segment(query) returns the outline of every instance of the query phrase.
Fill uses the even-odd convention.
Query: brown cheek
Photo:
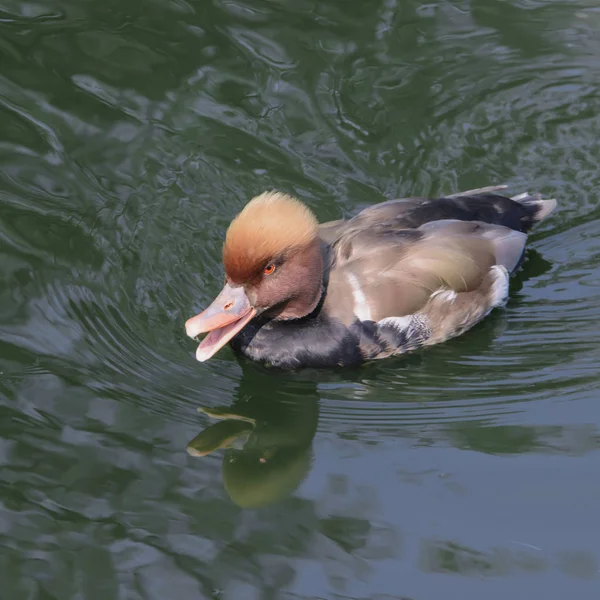
[[[295,265],[294,272],[287,273],[285,284],[289,294],[292,297],[298,297],[312,281],[313,277],[310,269],[307,265],[300,263],[301,264]]]
[[[274,303],[273,296],[276,291],[269,284],[269,282],[263,279],[254,284],[245,286],[246,293],[251,305],[257,308],[270,308]]]
[[[276,282],[274,279],[263,279],[260,288],[259,301],[263,307],[268,308],[278,304],[280,300],[279,296],[281,292],[279,285],[279,281]]]

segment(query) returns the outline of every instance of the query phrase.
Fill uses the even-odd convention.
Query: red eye
[[[268,275],[272,274],[275,270],[275,265],[272,263],[271,263],[265,267],[263,271],[264,273],[264,274]]]

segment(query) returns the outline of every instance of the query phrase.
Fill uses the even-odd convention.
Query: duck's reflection
[[[318,398],[315,383],[293,380],[281,375],[266,374],[261,370],[245,369],[236,398],[231,406],[216,408],[200,407],[199,411],[217,421],[207,427],[188,443],[187,450],[190,455],[200,457],[221,449],[225,449],[222,470],[225,489],[233,502],[244,508],[255,508],[279,501],[293,492],[308,474],[312,461],[312,441],[317,429],[319,410]]]
[[[228,407],[202,407],[198,409],[213,422],[189,442],[187,450],[191,456],[202,457],[214,452],[224,450],[222,471],[224,486],[231,499],[241,507],[254,508],[274,503],[293,493],[310,471],[312,459],[312,441],[317,429],[319,413],[319,398],[315,381],[317,374],[309,370],[293,374],[269,370],[243,360],[239,362],[243,371],[234,402]],[[397,374],[401,365],[403,378],[411,376],[405,367],[422,361],[417,354],[392,363],[368,365],[361,369],[334,373],[318,372],[318,380],[322,383],[345,382],[382,379],[388,381],[390,372]],[[522,285],[522,279],[545,272],[549,266],[535,250],[529,249],[520,272],[515,279],[514,286],[518,290]],[[498,335],[499,320],[496,328],[488,324],[481,332]]]

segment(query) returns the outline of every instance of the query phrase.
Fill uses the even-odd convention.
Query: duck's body
[[[190,336],[206,331],[213,331],[198,350],[197,358],[204,361],[229,340],[234,350],[253,360],[282,368],[347,366],[408,351],[447,340],[466,331],[507,299],[509,274],[517,268],[524,250],[528,229],[554,209],[556,202],[525,194],[512,199],[493,193],[502,188],[488,188],[434,200],[412,199],[390,201],[365,209],[349,221],[338,221],[319,225],[303,205],[283,194],[264,194],[250,202],[230,227],[223,252],[228,282],[225,289],[209,309],[186,324]]]

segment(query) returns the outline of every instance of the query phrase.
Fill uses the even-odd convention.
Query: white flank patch
[[[353,293],[354,303],[354,313],[359,320],[364,321],[371,320],[371,312],[370,307],[360,285],[358,278],[353,273],[348,273],[347,276]]]
[[[388,317],[380,320],[376,323],[379,325],[388,325],[393,327],[400,333],[406,330],[410,325],[414,315],[406,315],[408,316],[396,317]]]
[[[456,299],[457,295],[456,291],[443,289],[435,292],[429,297],[432,299],[435,297],[439,297],[443,301],[452,302]]]
[[[505,304],[508,298],[509,286],[509,275],[507,269],[501,265],[496,265],[491,268],[492,275],[494,279],[491,287],[490,294],[491,306],[496,307],[501,306]]]

